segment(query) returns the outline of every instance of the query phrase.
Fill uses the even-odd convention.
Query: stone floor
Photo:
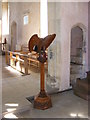
[[[26,97],[30,96],[35,95],[39,92],[39,70],[37,70],[37,72],[32,71],[30,72],[31,74],[26,76],[22,76],[22,74],[11,68],[7,69],[5,69],[9,67],[7,66],[6,67],[4,60],[6,58],[2,57],[3,61],[2,66],[2,114],[3,118],[88,118],[88,102],[85,100],[81,99],[81,98],[74,95],[72,90],[70,91],[65,92],[61,93],[55,94],[51,96],[53,107],[49,109],[45,110],[38,110],[33,108],[32,104],[28,101],[27,102]]]

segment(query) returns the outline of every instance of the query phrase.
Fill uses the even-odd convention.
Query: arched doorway
[[[11,50],[14,51],[16,50],[16,45],[17,41],[16,37],[17,39],[17,26],[16,22],[13,21],[11,25]]]
[[[86,44],[85,43],[85,32],[83,28],[78,25],[74,26],[71,30],[71,46],[70,61],[70,85],[74,83],[75,81],[76,83],[76,79],[79,78],[83,78],[85,75],[85,54],[84,56],[85,52],[85,48],[84,50]]]

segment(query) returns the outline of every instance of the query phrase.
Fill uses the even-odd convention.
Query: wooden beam
[[[26,56],[24,56],[24,63],[25,75],[28,75],[28,61]]]
[[[9,59],[8,52],[6,50],[5,53],[6,64],[9,65]]]

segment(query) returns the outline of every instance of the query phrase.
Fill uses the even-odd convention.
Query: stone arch
[[[12,51],[16,50],[17,37],[17,24],[14,20],[11,24],[11,49]]]
[[[78,23],[74,25],[71,27],[71,29],[77,26],[78,26],[84,31],[88,30],[87,29],[86,26],[81,23]]]
[[[77,66],[78,68],[82,68],[82,74],[80,73],[80,75],[78,74],[75,76],[72,77],[71,71],[72,72],[74,67],[72,67],[72,64],[70,64],[70,80],[73,79],[75,82],[76,78],[80,77],[81,78],[85,77],[85,71],[86,71],[86,31],[87,31],[86,26],[81,23],[78,23],[74,25],[71,27],[71,32],[70,33],[71,33],[71,35],[70,36],[72,36],[72,31],[74,28],[79,28],[82,32],[83,36],[82,36],[83,38],[82,38],[82,48],[81,49],[83,50],[81,52],[82,52],[82,62],[80,63],[80,65],[79,65],[79,63],[78,63],[78,66]],[[71,44],[70,44],[70,63],[72,62],[72,56],[71,56]],[[71,38],[71,42],[70,43],[72,42],[72,38]],[[77,61],[79,61],[78,59]],[[79,66],[81,66],[79,67]],[[79,49],[80,50],[80,49]],[[75,59],[76,59],[76,58]],[[79,59],[79,58],[78,58]],[[81,58],[80,58],[81,59]],[[74,60],[74,59],[73,59]]]
[[[83,44],[86,45],[86,32],[87,30],[86,26],[81,23],[76,23],[78,24],[73,25],[71,29],[77,26],[81,28],[83,32]],[[83,45],[83,47],[84,47],[84,46]]]

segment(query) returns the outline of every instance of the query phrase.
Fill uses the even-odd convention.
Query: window
[[[24,25],[28,24],[29,23],[29,19],[28,15],[25,15],[23,19],[24,19]]]

